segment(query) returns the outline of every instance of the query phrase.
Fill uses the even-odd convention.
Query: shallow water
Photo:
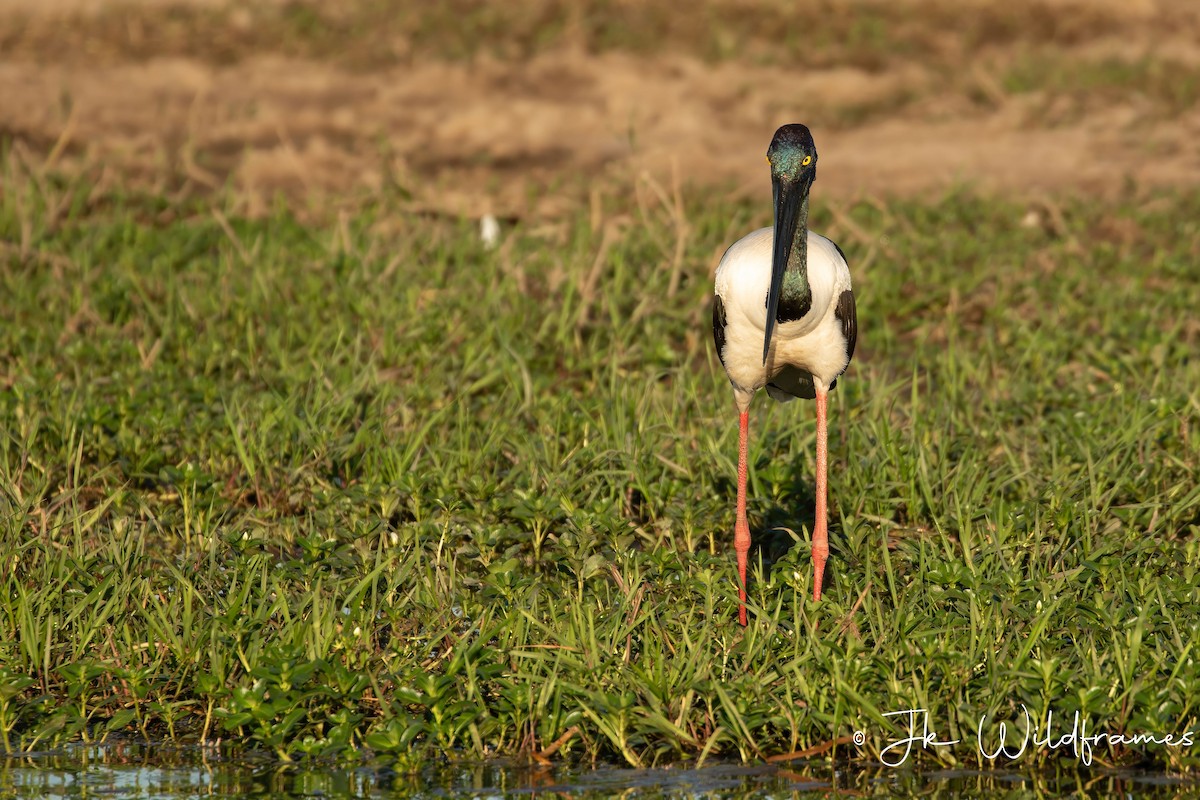
[[[808,798],[838,795],[863,797],[934,796],[941,798],[1058,796],[1179,798],[1200,796],[1200,782],[1151,773],[1095,770],[1040,773],[952,771],[832,771],[826,766],[812,767],[719,764],[697,768],[682,766],[655,769],[544,767],[499,762],[432,765],[414,774],[402,774],[384,764],[357,766],[281,766],[278,762],[226,759],[209,750],[122,744],[102,747],[74,747],[63,751],[0,760],[0,797],[35,798],[139,797],[167,799],[241,797],[437,798],[454,797],[495,798],[541,796],[600,797],[640,797]]]

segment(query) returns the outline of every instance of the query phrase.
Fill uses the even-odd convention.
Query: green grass
[[[710,270],[725,243],[769,218],[768,198],[737,205],[712,192],[687,192],[685,228],[667,211],[630,209],[621,193],[559,225],[508,228],[501,248],[485,250],[474,225],[366,208],[348,225],[303,225],[282,210],[264,220],[227,219],[222,204],[94,193],[89,186],[24,173],[9,161],[0,211],[0,748],[24,752],[111,736],[232,742],[286,759],[356,753],[539,754],[559,743],[554,758],[618,758],[635,765],[720,756],[756,760],[866,731],[863,747],[843,744],[826,754],[871,764],[895,733],[884,712],[928,707],[939,736],[966,742],[920,758],[975,765],[977,720],[1053,709],[1058,720],[1083,711],[1093,731],[1167,734],[1197,727],[1200,533],[1199,326],[1200,193],[1121,203],[1067,202],[1041,227],[1021,226],[1025,207],[962,192],[931,203],[856,204],[834,218],[818,196],[814,221],[847,249],[859,295],[860,351],[831,402],[832,567],[825,601],[808,600],[813,444],[811,407],[757,401],[752,413],[752,527],[770,563],[753,574],[750,627],[737,627],[732,542],[736,426],[730,390],[713,357],[709,325]],[[1096,761],[1194,766],[1189,748],[1102,746]],[[1042,747],[1022,764],[1071,758]]]

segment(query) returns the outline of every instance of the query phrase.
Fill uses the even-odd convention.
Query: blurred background
[[[645,173],[665,186],[711,186],[763,195],[766,181],[762,155],[776,125],[799,120],[812,126],[822,154],[819,194],[844,200],[943,193],[954,188],[1038,196],[1085,192],[1104,194],[1200,181],[1200,3],[1187,0],[813,0],[696,0],[685,5],[661,0],[523,0],[519,2],[358,0],[336,2],[193,0],[4,0],[0,10],[0,137],[20,158],[66,171],[87,171],[100,189],[126,185],[174,195],[233,188],[246,215],[262,214],[281,198],[303,212],[385,196],[419,210],[456,215],[553,216],[571,207],[601,180],[621,185]]]

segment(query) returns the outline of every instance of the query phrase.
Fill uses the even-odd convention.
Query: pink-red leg
[[[739,419],[739,444],[735,533],[735,548],[737,555],[739,582],[739,621],[742,626],[747,626],[746,599],[746,577],[748,554],[751,542],[751,538],[746,515],[746,489],[748,469],[747,465],[748,451],[748,411],[741,411]]]
[[[814,570],[813,596],[814,602],[821,599],[824,571],[829,551],[827,527],[827,391],[819,387],[816,392],[816,455],[815,520],[812,544],[812,558]]]

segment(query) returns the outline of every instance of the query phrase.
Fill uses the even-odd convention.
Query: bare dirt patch
[[[1084,192],[1112,195],[1130,187],[1196,186],[1200,176],[1200,14],[1185,3],[1025,2],[1008,16],[961,34],[938,27],[972,19],[936,0],[910,0],[890,17],[871,3],[827,3],[830,12],[861,13],[862,31],[842,17],[829,30],[779,31],[779,37],[809,35],[825,49],[776,45],[769,27],[746,22],[724,46],[712,25],[665,33],[659,51],[608,41],[623,6],[647,15],[663,3],[612,3],[609,25],[581,21],[542,2],[544,26],[557,33],[538,46],[534,21],[525,25],[517,57],[483,45],[460,59],[436,37],[463,36],[451,21],[413,21],[393,36],[379,31],[387,16],[324,18],[295,4],[267,4],[254,13],[214,0],[149,0],[97,9],[78,0],[23,1],[0,11],[0,136],[31,162],[49,159],[54,169],[89,170],[101,181],[179,192],[235,188],[248,213],[260,213],[280,194],[309,203],[397,195],[417,206],[456,214],[552,215],[574,204],[582,188],[646,173],[661,180],[764,192],[763,151],[777,124],[803,120],[813,127],[821,153],[821,193],[836,198],[937,193],[963,185],[983,191],[1039,195]],[[769,23],[773,12],[750,2],[707,3],[712,14],[758,14]],[[503,38],[505,23],[493,22],[488,35]],[[735,55],[712,57],[722,45]]]

